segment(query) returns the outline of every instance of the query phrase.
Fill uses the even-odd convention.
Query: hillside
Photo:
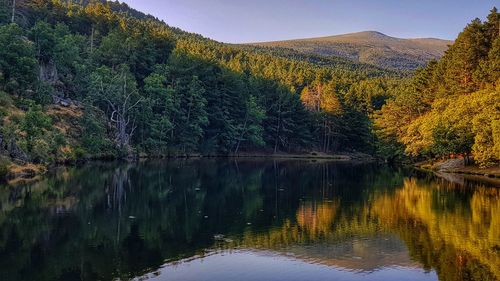
[[[172,27],[161,21],[117,2],[93,1],[24,0],[16,2],[15,8],[0,5],[0,178],[15,165],[40,164],[74,161],[88,158],[150,156],[224,155],[251,152],[276,153],[280,152],[303,153],[314,151],[329,153],[357,151],[371,153],[374,149],[369,119],[358,106],[369,112],[378,108],[387,95],[384,82],[399,75],[377,67],[340,58],[326,58],[300,54],[296,51],[280,51],[270,48],[225,44]],[[68,107],[74,107],[76,113],[68,118],[51,113],[50,108],[63,112]],[[361,94],[368,87],[373,89],[367,97]],[[15,13],[14,23],[9,15],[13,9]]]
[[[388,36],[379,32],[371,31],[355,33],[325,37],[272,42],[254,43],[249,45],[285,48],[295,50],[304,53],[332,57],[332,56],[346,58],[358,62],[370,64],[388,69],[409,70],[413,70],[424,65],[429,61],[433,59],[439,59],[453,42],[445,40],[431,38],[409,39],[403,39]]]
[[[425,69],[417,71],[408,84],[402,83],[395,89],[393,98],[388,99],[380,111],[375,114],[374,125],[378,130],[380,138],[395,148],[391,152],[398,154],[402,152],[416,159],[437,159],[460,158],[465,166],[475,163],[482,167],[498,167],[500,158],[500,15],[495,7],[484,22],[477,18],[468,24],[439,61],[429,63]]]
[[[383,155],[388,159],[397,159],[407,155],[428,156],[472,152],[486,166],[499,160],[489,148],[498,146],[487,142],[497,130],[497,115],[465,118],[461,114],[454,117],[470,121],[467,128],[476,127],[475,131],[454,128],[453,132],[443,132],[439,120],[430,120],[432,132],[425,132],[425,142],[413,142],[414,128],[409,125],[434,107],[439,108],[438,98],[484,90],[474,95],[474,103],[469,103],[466,95],[457,100],[476,109],[467,113],[481,113],[498,95],[494,90],[498,77],[497,11],[493,11],[486,23],[473,21],[439,63],[433,63],[410,79],[379,67],[342,58],[310,54],[295,50],[262,46],[224,44],[169,26],[163,22],[115,2],[76,4],[71,1],[45,0],[27,0],[16,3],[14,23],[8,15],[12,8],[0,5],[0,178],[14,165],[39,164],[74,161],[88,158],[148,156],[231,155],[248,152],[279,153],[319,153],[360,152]],[[378,33],[369,33],[372,42],[388,47],[380,42],[393,41],[391,50],[419,53],[397,40]],[[409,45],[431,49],[440,44],[432,39],[419,39]],[[468,133],[450,147],[438,136],[453,137],[458,132]],[[481,131],[480,117],[492,119],[492,129]],[[358,33],[351,42],[369,45]],[[373,117],[383,133],[374,135]],[[68,107],[73,107],[71,114],[61,114]],[[405,144],[423,145],[414,148]]]

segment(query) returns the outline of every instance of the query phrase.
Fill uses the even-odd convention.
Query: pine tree
[[[249,144],[256,146],[263,146],[265,143],[263,139],[263,130],[262,123],[265,117],[265,111],[257,104],[257,100],[254,96],[250,96],[247,102],[246,102],[244,122],[238,126],[238,135],[239,135],[234,153],[238,153],[241,145],[244,142],[249,142]]]
[[[174,91],[172,87],[167,85],[167,78],[160,72],[165,72],[165,68],[159,65],[157,72],[150,75],[144,81],[144,93],[146,97],[144,110],[141,114],[142,119],[142,123],[147,124],[146,128],[142,128],[141,133],[146,135],[145,139],[148,139],[148,145],[152,146],[158,151],[166,148],[172,141],[171,136],[174,125],[172,121],[172,116],[174,113]]]
[[[183,152],[185,153],[197,150],[204,133],[204,127],[209,124],[206,109],[206,100],[204,96],[205,90],[202,85],[201,82],[197,76],[193,76],[188,86],[185,90],[180,91],[176,88],[176,93],[179,103],[180,108],[176,117],[175,118],[175,128],[177,144],[179,144]]]
[[[37,63],[33,46],[23,38],[23,30],[16,24],[10,24],[8,25],[0,26],[0,88],[12,94],[21,94],[32,86],[36,80],[36,76],[37,72],[36,67]]]

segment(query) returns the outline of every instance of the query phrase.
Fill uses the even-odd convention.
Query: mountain
[[[392,37],[376,31],[366,31],[341,35],[315,38],[280,41],[256,43],[251,43],[251,45],[292,49],[303,53],[319,55],[329,57],[340,57],[389,69],[404,70],[413,70],[424,65],[429,61],[433,59],[439,59],[453,42],[451,41],[432,38],[404,39]]]

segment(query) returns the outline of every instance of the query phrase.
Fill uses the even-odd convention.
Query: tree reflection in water
[[[362,272],[371,272],[386,266],[418,267],[436,271],[441,280],[500,280],[500,191],[484,184],[463,181],[456,183],[426,175],[374,166],[302,161],[224,160],[188,160],[184,161],[158,161],[135,164],[95,163],[76,168],[63,168],[40,182],[28,186],[4,187],[0,190],[0,275],[3,280],[99,280],[126,279],[153,272],[164,264],[217,251],[244,250],[264,250],[310,262]]]

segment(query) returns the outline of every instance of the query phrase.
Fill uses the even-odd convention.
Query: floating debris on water
[[[217,234],[213,236],[214,240],[224,240],[225,236],[222,234]]]
[[[225,239],[225,235],[221,234],[217,234],[213,236],[214,240],[223,242],[228,243],[232,243],[233,241],[232,239],[226,238]]]

